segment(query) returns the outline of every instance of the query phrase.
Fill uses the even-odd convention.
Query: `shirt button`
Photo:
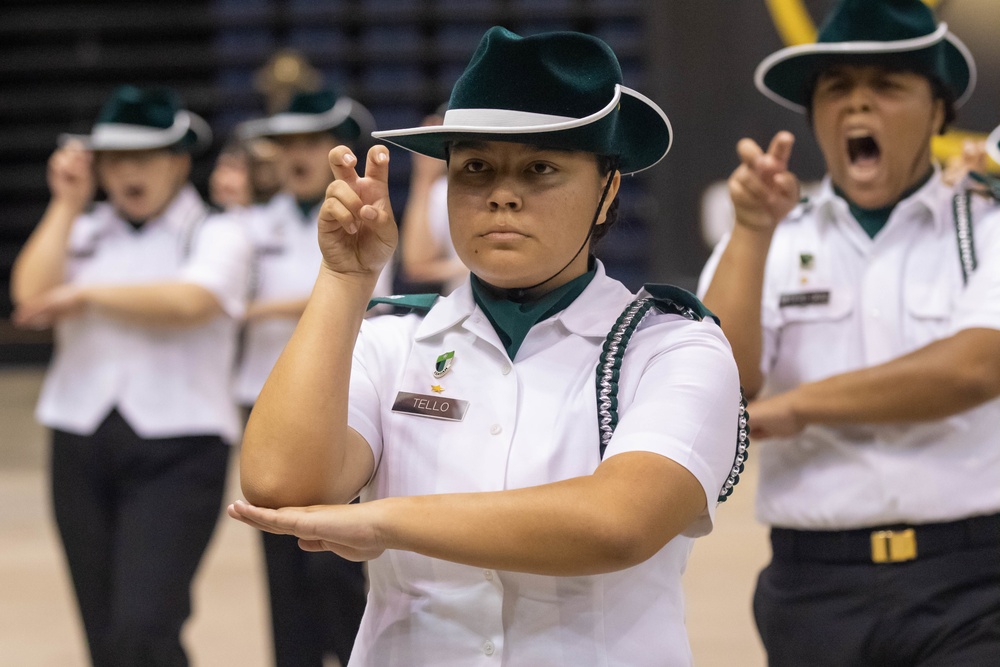
[[[494,654],[495,650],[495,646],[492,641],[487,640],[482,646],[483,651],[485,655],[490,656]]]
[[[502,366],[501,370],[503,375],[507,375],[511,372],[512,368],[510,364],[506,363]]]
[[[502,427],[498,424],[493,424],[490,428],[490,433],[494,435],[499,435],[502,431]]]
[[[483,572],[484,576],[487,581],[492,581],[494,577],[493,572],[490,570],[484,570]]]

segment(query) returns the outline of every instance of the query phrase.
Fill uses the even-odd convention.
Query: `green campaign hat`
[[[948,31],[946,24],[937,22],[931,9],[919,0],[841,0],[822,25],[816,43],[788,47],[772,54],[761,62],[755,71],[755,84],[762,93],[782,105],[798,112],[805,112],[816,76],[824,69],[833,65],[848,63],[885,65],[895,68],[909,69],[938,79],[953,92],[957,108],[967,100],[975,86],[976,72],[974,60],[970,51],[960,40]]]
[[[62,134],[58,140],[61,145],[72,139],[80,141],[90,150],[141,150],[163,148],[177,148],[193,152],[203,150],[211,143],[212,133],[206,121],[198,115],[184,109],[179,97],[173,90],[166,88],[141,88],[133,86],[121,86],[114,91],[99,113],[90,135]]]
[[[670,147],[673,133],[668,119],[659,106],[641,94],[622,85],[622,75],[618,60],[609,46],[596,37],[576,32],[554,32],[522,37],[502,27],[492,27],[486,32],[466,69],[455,84],[442,125],[375,132],[373,136],[421,154],[444,160],[448,143],[460,139],[520,142],[618,157],[623,175],[647,169],[663,159]]]
[[[1000,125],[989,134],[986,143],[986,150],[991,159],[998,164],[1000,164]]]
[[[329,132],[344,140],[355,140],[362,136],[367,137],[375,128],[375,121],[369,111],[357,101],[337,94],[332,88],[296,93],[291,99],[288,109],[267,118],[247,121],[238,125],[237,134],[241,139],[322,132]]]

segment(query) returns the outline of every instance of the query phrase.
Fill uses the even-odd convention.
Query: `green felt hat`
[[[142,150],[164,148],[172,148],[195,152],[203,150],[211,143],[212,133],[205,120],[192,112],[183,109],[179,96],[172,90],[165,88],[154,88],[146,89],[133,86],[121,86],[115,90],[102,108],[89,135],[62,134],[58,143],[63,144],[72,139],[80,141],[90,150]]]
[[[661,161],[671,146],[672,126],[659,106],[641,94],[623,86],[620,66],[611,48],[597,37],[575,32],[555,32],[522,37],[498,26],[487,30],[466,69],[455,84],[442,125],[375,132],[373,136],[417,153],[443,159],[449,142],[462,139],[518,142],[619,157],[619,170],[624,174],[642,171]]]
[[[330,88],[317,91],[296,93],[291,100],[288,109],[267,118],[244,122],[237,127],[237,135],[243,139],[323,132],[329,132],[344,140],[353,141],[361,137],[367,137],[375,128],[374,118],[365,107],[353,99],[339,95]]]
[[[975,63],[970,51],[960,40],[948,31],[946,23],[937,23],[931,9],[919,0],[841,0],[827,18],[820,30],[817,43],[789,47],[772,54],[762,61],[755,71],[755,84],[762,93],[782,105],[803,113],[809,102],[816,76],[824,69],[837,64],[872,64],[912,70],[938,79],[953,91],[957,107],[961,106],[970,96],[975,85],[976,75]]]
[[[989,134],[986,143],[986,150],[991,159],[998,164],[1000,164],[1000,125]]]

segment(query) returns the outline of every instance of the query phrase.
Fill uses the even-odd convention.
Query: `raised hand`
[[[740,140],[736,146],[741,163],[730,177],[728,183],[736,214],[736,224],[758,230],[772,230],[799,203],[799,183],[797,177],[787,169],[794,142],[794,135],[783,130],[773,137],[766,153],[753,140],[746,138]]]
[[[390,205],[387,185],[389,153],[385,146],[373,146],[368,153],[364,177],[360,177],[356,171],[357,159],[347,146],[339,146],[330,152],[329,161],[336,180],[328,187],[325,200],[319,214],[319,242],[326,270],[339,274],[377,277],[383,266],[390,260],[397,243],[397,228]]]
[[[55,151],[49,159],[47,171],[47,179],[53,201],[58,202],[77,213],[82,212],[94,197],[96,182],[93,169],[93,153],[85,148],[81,142],[75,140],[69,142]]]

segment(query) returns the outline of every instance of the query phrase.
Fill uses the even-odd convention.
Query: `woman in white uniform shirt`
[[[207,207],[188,181],[192,151],[208,143],[210,132],[202,119],[183,109],[172,92],[124,87],[114,92],[89,136],[72,138],[50,158],[48,178],[52,196],[45,215],[16,260],[11,277],[16,322],[26,327],[55,327],[55,354],[45,380],[36,415],[53,432],[52,465],[53,502],[94,665],[187,665],[179,633],[190,612],[189,587],[219,515],[230,443],[239,433],[238,413],[228,391],[238,322],[243,313],[250,257],[250,243],[234,221],[209,216]],[[92,166],[108,200],[91,206],[96,184]]]
[[[707,533],[736,452],[739,392],[735,363],[721,330],[710,320],[661,313],[642,322],[614,376],[620,420],[601,459],[595,369],[605,337],[633,295],[589,253],[593,240],[605,232],[622,175],[648,168],[663,158],[670,144],[670,125],[657,105],[622,85],[617,58],[601,40],[578,33],[552,33],[522,38],[500,27],[489,30],[454,89],[443,125],[375,134],[406,148],[449,160],[449,218],[456,249],[473,277],[425,314],[362,320],[380,268],[391,257],[397,238],[387,194],[388,150],[379,146],[369,151],[363,179],[356,174],[354,153],[340,146],[329,157],[338,179],[330,188],[319,221],[324,265],[300,324],[265,386],[248,427],[242,458],[243,489],[249,501],[232,504],[229,514],[267,531],[297,534],[305,550],[331,550],[353,559],[368,560],[371,590],[351,665],[688,665],[692,661],[684,630],[681,579],[693,537]],[[360,494],[360,505],[343,505]]]
[[[248,308],[243,350],[236,380],[236,399],[249,410],[253,406],[266,379],[295,328],[320,269],[322,257],[317,241],[319,208],[333,176],[327,156],[333,148],[345,142],[352,146],[374,129],[374,119],[359,102],[327,90],[296,93],[285,110],[270,117],[241,124],[237,132],[246,140],[270,139],[277,146],[277,161],[283,182],[281,191],[265,204],[246,211],[242,216],[252,235],[256,256],[253,300]],[[276,667],[322,667],[324,654],[333,653],[343,663],[347,663],[365,605],[365,584],[362,566],[333,554],[308,554],[301,551],[292,537],[263,534],[268,580]],[[385,272],[374,292],[382,297],[391,291],[392,272]]]

